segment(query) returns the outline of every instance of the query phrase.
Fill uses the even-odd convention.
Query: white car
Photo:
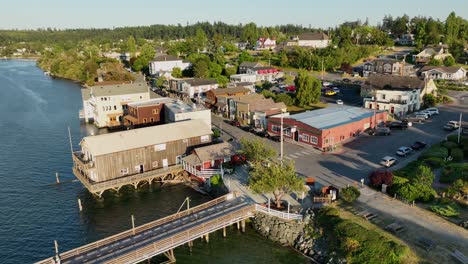
[[[396,152],[397,155],[400,156],[406,156],[411,153],[413,149],[409,147],[400,147]]]
[[[430,116],[430,114],[426,112],[420,111],[421,112],[416,112],[415,115],[418,116],[424,116],[425,119],[428,119]]]
[[[429,108],[424,111],[427,112],[431,113],[431,115],[439,115],[439,110],[436,108]]]
[[[341,100],[336,100],[336,104],[341,105],[343,105],[343,101]]]
[[[333,87],[333,91],[337,93],[340,93],[340,89],[336,87]]]
[[[397,159],[393,157],[389,156],[386,156],[381,159],[380,164],[381,165],[388,168],[392,166],[397,163]]]

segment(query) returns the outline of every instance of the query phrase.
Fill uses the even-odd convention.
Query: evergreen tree
[[[320,100],[321,86],[320,81],[316,78],[312,76],[305,70],[301,70],[295,80],[296,92],[297,90],[296,99],[296,103],[300,106],[306,106],[311,104],[316,103]]]

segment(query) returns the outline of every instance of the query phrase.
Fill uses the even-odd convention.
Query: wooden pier
[[[294,221],[303,219],[301,215],[280,213],[276,211],[264,208],[259,209],[258,205],[247,202],[243,197],[239,197],[236,193],[231,193],[206,203],[129,230],[121,233],[69,251],[62,253],[57,253],[55,257],[49,258],[36,263],[43,264],[58,263],[62,264],[81,263],[137,263],[148,260],[157,255],[164,254],[171,263],[176,261],[173,249],[181,245],[186,244],[191,248],[196,239],[201,238],[208,243],[210,233],[223,229],[223,236],[227,236],[226,227],[235,224],[240,230],[245,231],[245,220],[253,216],[256,211],[273,215]]]

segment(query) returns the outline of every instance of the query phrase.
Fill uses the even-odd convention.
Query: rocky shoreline
[[[339,264],[346,263],[346,260],[337,256],[336,252],[332,251],[328,246],[328,240],[322,233],[321,229],[317,225],[315,219],[315,213],[310,209],[305,212],[302,222],[284,220],[276,217],[260,213],[256,213],[251,222],[253,228],[263,236],[282,245],[294,248],[315,263],[320,263]]]

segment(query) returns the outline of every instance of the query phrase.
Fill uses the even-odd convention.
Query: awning
[[[139,122],[138,121],[138,119],[130,115],[126,115],[125,117],[124,115],[124,119],[125,119],[132,122],[133,123]]]

